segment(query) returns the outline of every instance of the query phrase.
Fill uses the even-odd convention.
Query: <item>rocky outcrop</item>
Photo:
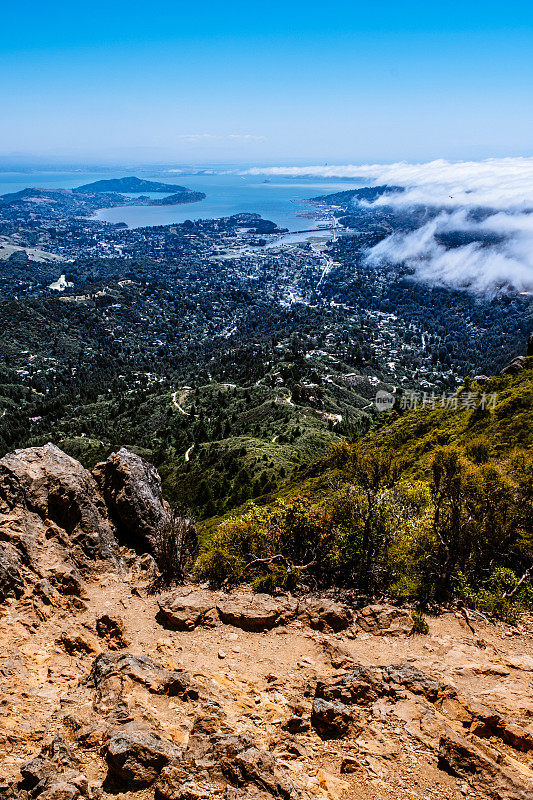
[[[168,670],[147,656],[137,656],[127,652],[107,652],[98,656],[93,663],[88,682],[96,690],[95,699],[96,706],[103,711],[115,711],[125,702],[132,684],[140,684],[153,694],[164,694],[170,696],[178,696],[184,699],[197,699],[198,691],[194,686],[188,673],[182,670]]]
[[[118,563],[116,542],[113,526],[109,519],[105,504],[92,475],[78,462],[51,444],[43,446],[14,451],[0,460],[0,528],[3,540],[10,543],[3,546],[0,555],[0,593],[15,595],[20,594],[25,573],[32,573],[40,578],[49,576],[52,586],[62,582],[63,593],[77,594],[73,581],[68,579],[69,574],[75,574],[75,570],[98,566],[117,567]],[[58,580],[62,573],[65,581]]]
[[[311,724],[321,738],[326,739],[340,738],[346,736],[352,730],[354,719],[352,711],[345,703],[337,701],[329,701],[317,696],[313,703],[311,718]]]
[[[176,630],[193,630],[196,626],[211,625],[215,624],[218,617],[216,610],[217,595],[208,591],[199,589],[191,590],[188,586],[163,595],[158,602],[159,610],[157,621],[164,626]]]
[[[311,724],[322,739],[342,738],[365,730],[359,722],[363,713],[386,701],[391,709],[397,704],[402,708],[396,716],[408,722],[407,731],[438,751],[439,767],[461,778],[472,779],[482,788],[484,795],[502,800],[533,800],[533,773],[528,767],[487,745],[489,739],[493,743],[499,740],[508,744],[517,751],[525,752],[533,747],[533,738],[529,732],[506,720],[502,714],[458,692],[456,688],[408,663],[385,666],[361,666],[338,677],[317,683],[311,716]],[[416,721],[423,723],[418,728]]]
[[[350,626],[353,618],[351,609],[345,605],[326,598],[308,598],[300,604],[299,613],[299,618],[311,627],[318,630],[338,632],[345,629]]]
[[[45,800],[76,800],[89,797],[89,786],[87,778],[79,769],[79,764],[62,737],[56,737],[50,744],[45,746],[39,755],[22,765],[21,769],[22,783],[18,786],[19,791],[28,791],[30,797]]]
[[[533,800],[533,784],[529,770],[522,770],[517,762],[505,763],[500,754],[492,748],[477,744],[468,738],[448,729],[440,738],[438,753],[440,767],[453,775],[474,781],[478,788],[494,800]]]
[[[356,620],[356,625],[362,630],[374,635],[401,636],[409,635],[413,627],[413,620],[408,610],[384,604],[372,604],[364,607],[357,615]]]
[[[28,514],[36,515],[44,524],[49,524],[48,538],[53,538],[57,529],[59,536],[64,533],[72,550],[91,559],[103,559],[114,564],[116,557],[116,548],[113,528],[109,520],[106,508],[93,477],[81,464],[50,443],[42,447],[29,448],[9,454],[0,460],[0,506],[1,522],[13,521],[19,515],[25,515],[24,522],[28,523]]]
[[[121,617],[105,614],[96,619],[96,630],[99,637],[105,641],[109,650],[120,650],[126,648],[129,642],[126,636],[124,623]]]
[[[236,593],[217,603],[217,609],[222,622],[249,631],[264,631],[285,623],[296,616],[298,609],[298,601],[288,597],[276,598],[263,594],[248,595]]]
[[[6,544],[0,544],[0,603],[10,597],[20,598],[24,591],[24,583],[21,572],[21,561],[20,556],[12,545]]]
[[[102,493],[122,543],[142,551],[153,550],[159,532],[169,521],[169,505],[163,500],[160,477],[155,467],[131,451],[123,448],[113,454],[105,461],[95,466],[93,473]]]
[[[248,737],[238,736],[217,736],[212,739],[212,745],[225,777],[238,786],[245,786],[250,783],[255,784],[258,788],[266,790],[271,796],[285,800],[289,800],[295,795],[294,786],[277,760],[267,751],[256,746]]]
[[[515,358],[501,370],[501,375],[516,374],[523,370],[525,365],[525,356],[518,356]]]

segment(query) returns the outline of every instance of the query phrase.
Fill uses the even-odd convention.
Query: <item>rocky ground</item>
[[[122,450],[91,474],[52,445],[18,452],[0,460],[0,798],[71,800],[78,798],[155,798],[159,800],[376,799],[533,798],[533,621],[524,620],[515,628],[451,611],[429,619],[428,635],[412,634],[410,610],[349,598],[254,595],[245,589],[221,594],[192,584],[162,593],[150,592],[155,567],[152,557],[125,547],[127,537],[149,549],[153,533],[168,510],[162,500],[156,471],[132,454]]]

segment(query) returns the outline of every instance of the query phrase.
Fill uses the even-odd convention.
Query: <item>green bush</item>
[[[429,627],[427,622],[423,615],[419,611],[414,611],[411,615],[413,623],[413,626],[410,632],[410,635],[420,634],[425,635],[429,634]]]

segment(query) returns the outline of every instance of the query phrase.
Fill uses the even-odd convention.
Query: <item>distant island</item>
[[[114,179],[101,180],[86,184],[73,189],[74,192],[85,193],[101,193],[114,192],[137,193],[139,194],[147,192],[156,193],[185,193],[189,191],[186,187],[174,184],[169,184],[141,179],[133,176]]]

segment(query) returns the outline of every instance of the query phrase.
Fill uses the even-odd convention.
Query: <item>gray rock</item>
[[[37,543],[48,542],[48,548],[62,554],[66,560],[81,565],[103,561],[114,566],[118,564],[116,543],[113,527],[108,517],[105,504],[92,475],[78,462],[50,443],[42,447],[35,447],[14,451],[0,460],[0,522],[9,533],[11,540],[33,569],[38,570],[40,549]]]
[[[121,448],[118,452],[111,454],[106,461],[95,466],[93,474],[102,492],[122,542],[135,549],[153,551],[156,542],[158,531],[168,524],[170,517],[168,504],[163,500],[160,477],[154,466],[127,449]]]
[[[128,788],[138,788],[151,785],[159,778],[161,771],[173,761],[178,759],[181,753],[180,749],[170,742],[164,739],[151,729],[135,723],[131,723],[112,733],[106,748],[106,758],[109,768],[108,783],[116,782]]]
[[[349,707],[344,703],[337,701],[329,701],[317,696],[313,703],[311,718],[311,723],[321,738],[325,739],[340,738],[347,735],[352,728],[354,722],[352,713]]]

